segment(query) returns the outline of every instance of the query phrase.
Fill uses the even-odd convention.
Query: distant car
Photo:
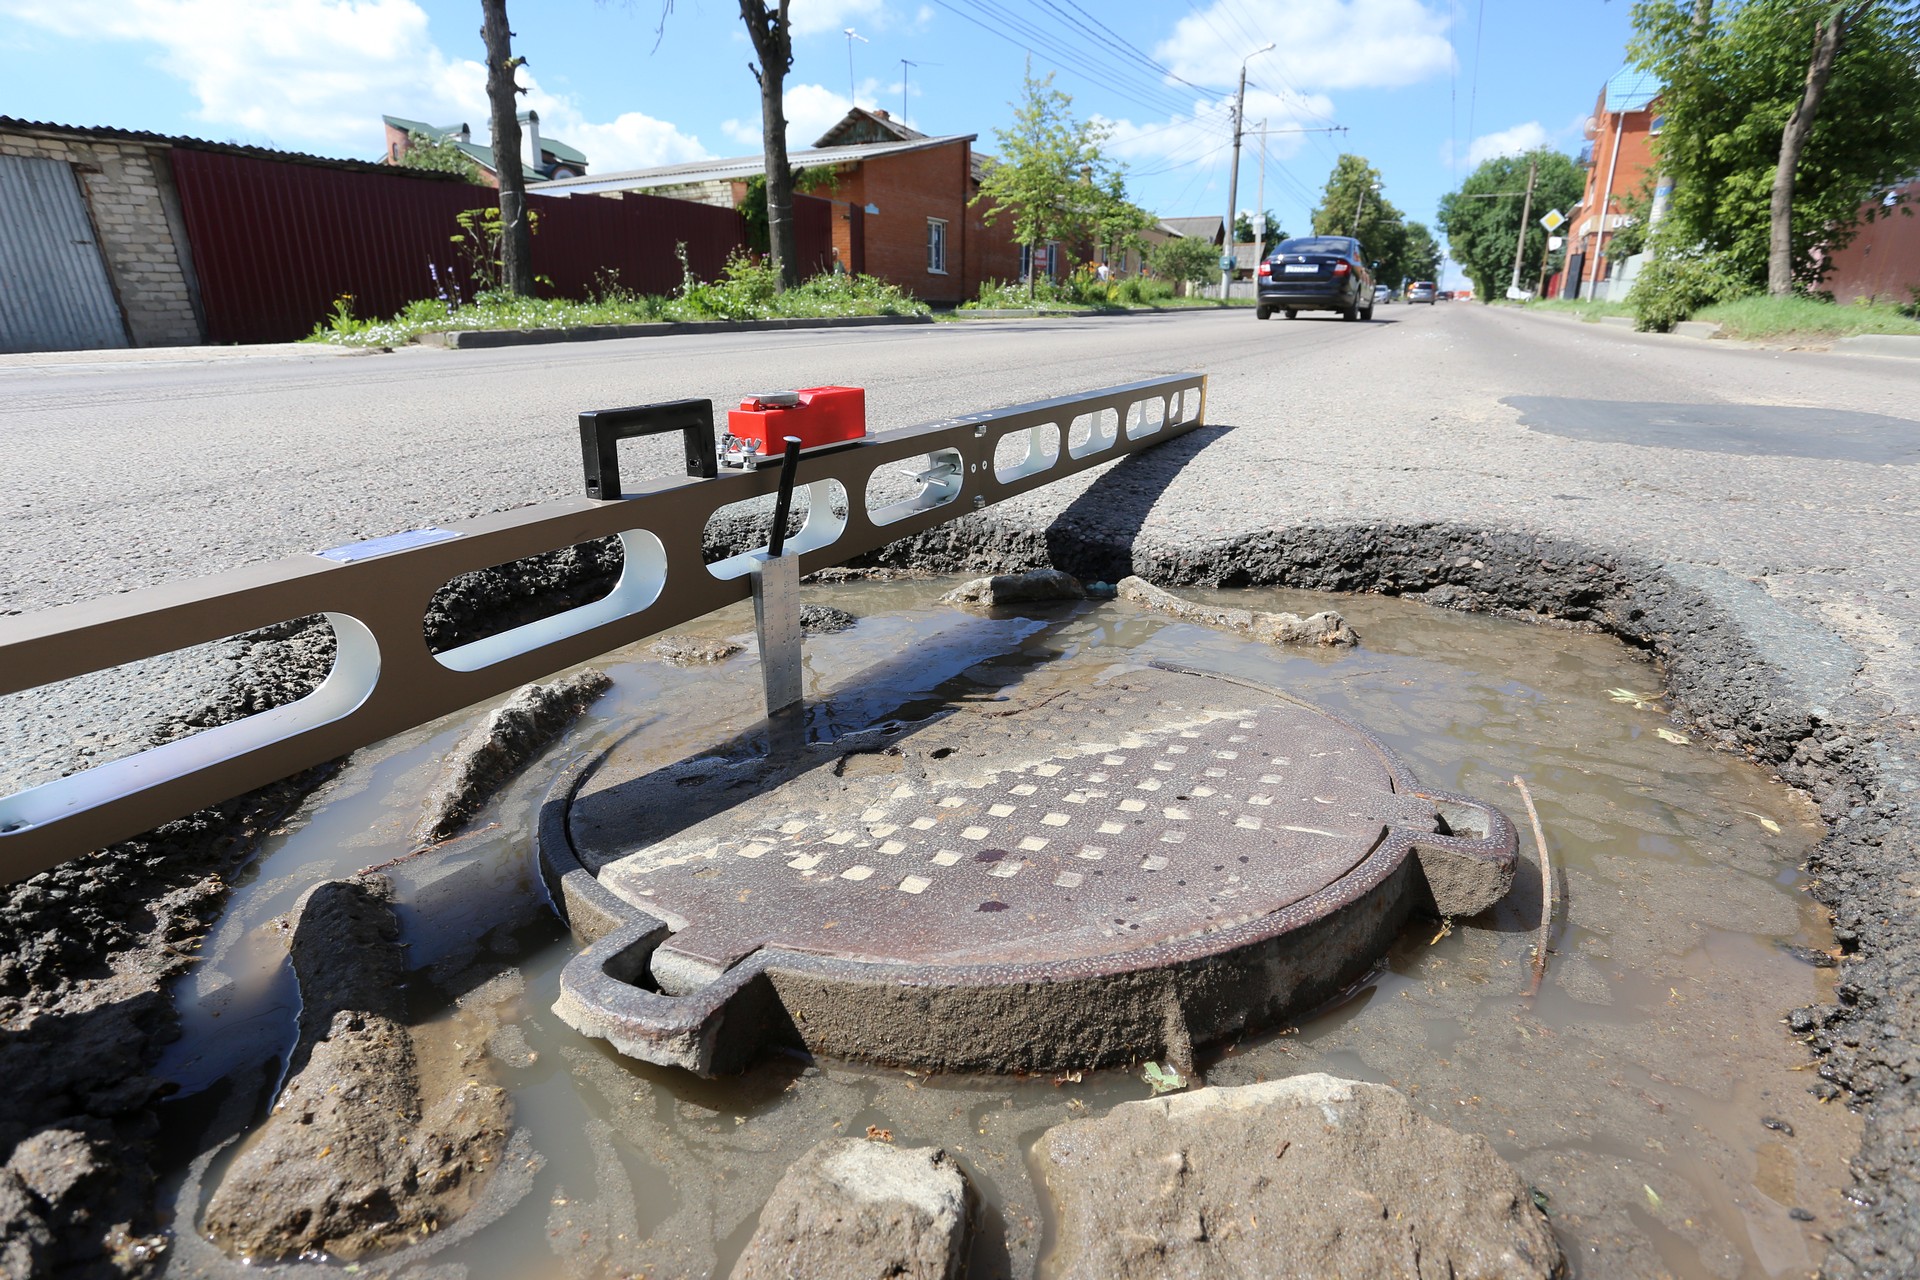
[[[1436,299],[1442,301],[1450,301],[1454,300],[1454,292],[1442,290],[1436,294]]]
[[[1385,285],[1376,284],[1374,290],[1374,304],[1392,304],[1392,293],[1390,288]]]
[[[1417,281],[1409,285],[1406,291],[1406,300],[1409,304],[1424,303],[1431,305],[1435,303],[1437,290],[1433,282]]]
[[[1350,236],[1312,236],[1283,241],[1257,268],[1257,318],[1267,320],[1277,309],[1293,320],[1301,310],[1324,310],[1340,312],[1346,320],[1371,319],[1376,302],[1375,285],[1360,242]]]

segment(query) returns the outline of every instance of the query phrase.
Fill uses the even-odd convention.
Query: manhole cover
[[[542,823],[541,853],[578,931],[598,939],[564,975],[561,1015],[635,1056],[711,1072],[735,1069],[761,1050],[787,1042],[825,1053],[946,1068],[1040,1070],[1185,1054],[1192,1044],[1283,1018],[1330,997],[1373,962],[1415,908],[1470,915],[1497,901],[1513,877],[1514,829],[1498,811],[1467,798],[1421,788],[1383,746],[1358,727],[1283,695],[1195,672],[1135,669],[1096,688],[1020,691],[1016,702],[813,749],[792,760],[705,758],[642,771],[617,749],[562,781]]]

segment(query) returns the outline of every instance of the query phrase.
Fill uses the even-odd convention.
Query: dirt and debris
[[[304,895],[293,922],[290,955],[301,993],[300,1035],[281,1091],[266,1121],[245,1140],[208,1205],[201,1227],[227,1250],[254,1263],[322,1253],[347,1261],[424,1236],[454,1220],[469,1206],[506,1145],[511,1108],[505,1091],[485,1077],[484,1048],[474,1045],[457,1062],[432,1064],[406,1023],[405,962],[391,905],[392,885],[382,876],[367,876],[320,884]]]
[[[525,685],[474,727],[448,757],[443,774],[426,799],[424,813],[413,834],[417,845],[432,845],[457,833],[501,786],[574,723],[593,701],[611,687],[612,680],[602,671],[589,668],[558,681]]]
[[[1337,612],[1323,611],[1304,618],[1298,615],[1194,604],[1132,575],[1116,584],[1119,599],[1187,621],[1237,633],[1271,645],[1309,643],[1325,646],[1350,646],[1359,643],[1359,637]]]

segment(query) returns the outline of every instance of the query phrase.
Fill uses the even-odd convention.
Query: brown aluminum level
[[[1029,1071],[1105,1066],[1165,1055],[1184,1062],[1195,1045],[1281,1022],[1332,997],[1377,961],[1412,912],[1470,916],[1497,902],[1513,881],[1515,829],[1496,808],[1423,786],[1366,730],[1278,691],[1165,664],[1129,670],[1092,690],[1014,689],[1014,712],[966,706],[915,726],[894,725],[782,756],[723,750],[658,768],[625,743],[563,775],[545,803],[536,840],[543,870],[576,932],[591,944],[564,969],[556,1012],[577,1029],[640,1059],[722,1075],[778,1047],[935,1069]]]

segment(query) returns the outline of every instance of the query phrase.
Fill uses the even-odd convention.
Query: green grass
[[[1632,316],[1632,311],[1625,303],[1610,301],[1597,301],[1589,299],[1553,299],[1530,301],[1524,304],[1526,310],[1572,315],[1583,320],[1594,320],[1601,316]]]
[[[1719,323],[1724,337],[1752,340],[1825,340],[1862,334],[1893,334],[1920,335],[1920,322],[1890,303],[1842,305],[1802,296],[1776,297],[1761,295],[1710,305],[1695,313],[1691,319]]]
[[[557,329],[670,321],[711,321],[887,315],[925,316],[931,309],[897,287],[869,276],[819,275],[790,290],[778,290],[773,272],[762,262],[738,254],[715,282],[703,282],[686,273],[680,291],[672,296],[644,295],[613,288],[592,299],[523,298],[489,291],[462,305],[435,298],[416,301],[391,318],[360,318],[353,315],[351,296],[337,300],[332,313],[307,340],[345,346],[388,347],[408,344],[426,333],[460,330]]]

